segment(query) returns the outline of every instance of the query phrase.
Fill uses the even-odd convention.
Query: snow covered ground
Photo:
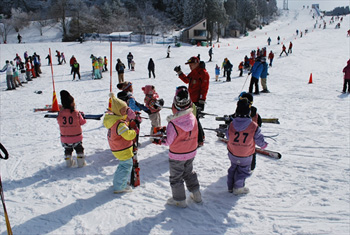
[[[56,49],[65,53],[67,62],[73,54],[81,65],[82,81],[72,81],[69,64],[59,65],[53,56],[53,72],[57,97],[60,103],[59,90],[68,90],[75,99],[77,109],[89,114],[104,113],[108,105],[108,96],[110,88],[110,74],[106,72],[101,80],[91,80],[91,67],[90,54],[109,57],[110,43],[91,42],[79,43],[62,43],[57,40],[58,32],[53,30],[44,32],[45,40],[40,37],[38,31],[29,30],[22,34],[25,44],[16,44],[16,33],[10,36],[6,45],[0,44],[0,55],[1,69],[6,60],[12,60],[17,52],[23,58],[24,51],[42,55],[42,76],[14,91],[6,91],[5,73],[0,75],[0,131],[1,142],[9,151],[10,159],[0,161],[2,182],[8,214],[14,234],[350,234],[350,164],[349,159],[350,101],[349,94],[341,94],[343,79],[342,70],[349,58],[349,44],[350,37],[346,37],[349,24],[349,16],[345,17],[340,29],[334,29],[335,23],[324,29],[313,29],[314,21],[307,9],[287,12],[277,21],[240,39],[222,39],[220,43],[215,44],[213,62],[208,62],[208,48],[186,45],[171,48],[171,58],[165,58],[167,45],[144,45],[125,43],[113,43],[113,88],[116,94],[117,75],[114,69],[117,57],[125,63],[128,52],[133,52],[136,64],[136,71],[126,71],[125,80],[133,82],[135,98],[142,103],[144,97],[141,87],[153,84],[166,105],[170,107],[176,87],[183,84],[172,69],[179,64],[186,74],[190,69],[185,63],[189,57],[200,54],[211,76],[210,85],[205,112],[221,115],[232,114],[235,110],[238,94],[248,89],[249,80],[245,83],[247,76],[238,77],[237,65],[252,50],[266,46],[268,51],[273,50],[276,56],[273,65],[269,70],[268,87],[271,93],[254,96],[254,104],[262,117],[278,117],[281,124],[263,124],[262,131],[267,135],[278,133],[277,142],[267,138],[268,148],[282,153],[282,159],[276,160],[258,155],[256,172],[245,182],[251,192],[244,196],[235,196],[227,192],[226,179],[229,161],[225,144],[217,140],[214,132],[206,131],[205,145],[199,149],[194,164],[200,182],[203,199],[203,204],[196,204],[188,197],[186,210],[165,205],[171,194],[169,182],[167,147],[152,145],[147,138],[140,138],[141,145],[138,155],[141,171],[141,185],[128,194],[114,195],[111,187],[113,175],[118,163],[110,151],[106,137],[107,131],[100,121],[88,120],[83,129],[84,139],[83,143],[87,159],[87,167],[67,169],[63,159],[63,149],[60,143],[58,126],[55,119],[45,119],[43,112],[33,112],[33,108],[39,108],[52,103],[53,91],[51,71],[45,59],[51,48],[52,54]],[[233,64],[232,82],[215,82],[214,69],[216,63],[220,66],[226,56]],[[278,34],[284,44],[294,43],[292,55],[279,57],[282,47],[275,42]],[[148,79],[147,63],[150,57],[154,59],[156,67],[156,79]],[[204,127],[217,129],[219,122],[210,115],[201,120]],[[0,209],[0,233],[6,234],[4,211]],[[144,120],[141,125],[141,134],[149,134],[150,120]],[[165,109],[161,111],[163,126],[171,110]],[[296,29],[310,31],[301,38],[295,35]],[[272,39],[271,47],[266,45],[268,36]],[[313,84],[308,84],[311,72]],[[44,93],[35,94],[39,89]]]

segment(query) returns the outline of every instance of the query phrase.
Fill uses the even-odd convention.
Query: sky
[[[320,10],[324,10],[328,11],[332,10],[337,7],[345,7],[350,5],[350,2],[347,0],[287,0],[289,10],[290,9],[291,10],[302,9],[303,6],[307,7],[307,6],[311,7],[312,4],[319,4],[320,8]],[[282,9],[283,7],[284,0],[277,0],[277,6]]]
[[[13,60],[17,52],[22,58],[25,50],[31,55],[35,52],[41,56],[41,76],[15,90],[6,91],[6,75],[0,72],[0,140],[10,154],[8,161],[0,159],[0,171],[8,217],[14,234],[104,234],[173,235],[202,234],[206,235],[229,234],[313,234],[348,235],[350,231],[350,94],[342,94],[343,78],[342,71],[350,57],[349,53],[350,39],[347,35],[349,15],[344,18],[339,29],[335,29],[335,24],[329,25],[330,17],[325,17],[327,28],[313,28],[315,22],[309,10],[285,10],[277,20],[262,28],[252,32],[246,37],[223,39],[213,46],[213,62],[208,62],[208,47],[199,47],[182,43],[181,47],[171,46],[170,58],[166,58],[168,44],[112,43],[112,58],[110,58],[110,42],[61,42],[59,28],[44,28],[44,36],[39,36],[39,29],[29,28],[21,31],[24,43],[17,44],[16,33],[9,35],[8,44],[0,44],[0,69],[6,60]],[[170,106],[177,86],[185,85],[172,69],[179,64],[186,75],[191,71],[185,63],[190,57],[200,54],[211,78],[205,108],[206,112],[221,116],[234,113],[239,93],[247,91],[250,78],[247,71],[239,78],[238,65],[249,52],[263,47],[276,54],[267,79],[268,93],[254,96],[254,105],[262,118],[279,118],[280,124],[263,123],[261,130],[269,144],[267,148],[281,153],[283,158],[276,160],[257,154],[257,167],[244,185],[250,189],[249,195],[235,196],[227,192],[226,181],[230,162],[227,155],[227,146],[217,139],[215,131],[206,131],[204,146],[200,148],[194,161],[194,169],[198,175],[203,202],[199,204],[194,203],[186,190],[186,209],[166,205],[166,200],[171,197],[169,177],[168,147],[151,144],[147,137],[141,137],[138,157],[140,169],[141,185],[128,194],[113,195],[112,183],[114,173],[119,163],[110,150],[107,139],[107,130],[100,121],[90,120],[83,126],[83,143],[87,165],[83,168],[66,168],[57,120],[44,118],[45,112],[33,112],[33,108],[40,108],[52,103],[54,78],[57,99],[60,104],[59,91],[66,90],[75,98],[76,109],[87,114],[103,114],[108,106],[110,87],[114,93],[118,93],[115,66],[117,57],[126,63],[127,53],[132,52],[136,63],[135,71],[126,70],[124,79],[133,83],[135,100],[142,103],[144,98],[142,87],[153,84],[160,97],[164,99],[166,106]],[[58,65],[53,54],[53,71],[45,59],[50,50],[64,52],[67,62],[73,54],[80,64],[82,79],[73,82],[69,64]],[[101,80],[91,80],[91,54],[108,57],[112,67],[112,74],[105,72]],[[225,57],[233,63],[232,82],[226,82],[221,72],[220,81],[215,82],[215,64],[221,65]],[[207,116],[200,120],[204,128],[218,128],[220,123],[212,116]],[[294,45],[292,54],[279,56],[281,45],[277,43],[276,37],[281,36],[281,43]],[[140,135],[148,134],[151,126],[146,113],[142,113]],[[147,64],[151,56],[155,63],[156,79],[148,78]],[[0,208],[0,235],[7,234],[3,209]],[[171,114],[170,109],[161,109],[161,125],[167,125],[166,117]],[[296,34],[296,29],[305,32],[302,37]],[[271,45],[267,45],[268,36],[272,38]],[[273,135],[279,135],[273,139],[267,137]]]

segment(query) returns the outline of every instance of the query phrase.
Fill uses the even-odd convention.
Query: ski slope
[[[113,59],[109,58],[111,45],[107,42],[65,43],[59,42],[59,31],[55,29],[45,31],[42,38],[34,28],[25,30],[21,35],[25,44],[16,44],[16,33],[10,36],[6,45],[0,43],[0,55],[1,69],[6,60],[12,60],[17,52],[22,57],[25,50],[31,55],[35,52],[41,56],[43,73],[40,77],[14,91],[6,91],[6,75],[0,73],[0,140],[10,153],[9,160],[0,160],[1,175],[7,211],[14,234],[338,234],[350,234],[350,155],[350,101],[349,94],[341,94],[343,79],[342,70],[350,56],[349,39],[346,35],[350,24],[349,16],[345,16],[340,29],[334,29],[335,25],[327,25],[326,29],[312,29],[315,22],[308,9],[284,12],[279,19],[262,29],[250,32],[249,36],[236,39],[221,39],[214,47],[213,62],[208,62],[208,48],[186,45],[171,48],[170,58],[165,58],[168,45],[150,44],[113,43]],[[108,95],[110,91],[110,73],[106,72],[101,80],[91,80],[91,66],[90,55],[107,56],[112,64],[112,82],[113,92],[117,93],[115,64],[118,57],[126,64],[127,53],[132,51],[136,64],[135,71],[126,71],[125,80],[133,82],[135,99],[142,103],[144,96],[141,88],[146,85],[154,85],[160,97],[165,100],[165,106],[171,106],[176,86],[184,85],[172,69],[180,64],[184,73],[189,73],[189,68],[185,63],[188,58],[200,54],[211,77],[205,112],[221,115],[234,113],[238,94],[248,89],[249,81],[247,73],[238,78],[238,66],[245,56],[258,47],[264,47],[275,52],[275,58],[266,83],[271,93],[254,96],[254,104],[262,118],[277,117],[281,124],[263,124],[261,131],[267,135],[279,134],[275,141],[268,139],[268,149],[282,152],[282,159],[276,160],[258,155],[255,172],[245,183],[250,189],[249,195],[235,196],[227,192],[226,179],[230,163],[225,144],[217,140],[215,132],[206,131],[205,145],[199,149],[194,164],[194,169],[198,174],[203,200],[203,204],[196,204],[187,196],[188,207],[184,209],[164,205],[171,195],[168,164],[167,147],[154,145],[146,138],[140,138],[141,145],[138,155],[140,165],[141,185],[128,194],[113,195],[112,180],[119,161],[111,153],[107,140],[107,130],[102,126],[102,121],[88,120],[83,130],[87,167],[66,169],[56,120],[44,118],[44,112],[33,112],[33,108],[40,108],[52,102],[53,94],[52,76],[54,78],[57,97],[60,102],[59,91],[63,89],[68,90],[75,99],[76,108],[86,114],[103,114],[108,106]],[[54,55],[55,49],[65,53],[67,62],[73,54],[80,64],[82,81],[72,81],[69,64],[58,65]],[[220,65],[226,56],[233,64],[232,81],[228,84],[222,76],[219,82],[215,82],[215,64]],[[282,46],[277,44],[277,36],[281,36],[281,42],[288,45],[291,40],[294,46],[292,55],[278,57]],[[210,115],[200,121],[205,128],[217,128],[220,123]],[[154,58],[156,79],[149,79],[147,68],[149,58]],[[148,134],[151,122],[145,118],[141,125],[141,134]],[[6,234],[4,211],[0,209],[0,233]],[[53,76],[45,58],[50,49],[53,54]],[[164,108],[161,112],[162,124],[166,125],[166,118],[171,112]],[[308,33],[301,38],[295,35],[296,29],[303,32],[308,28]],[[272,39],[271,46],[267,46],[267,37]],[[312,84],[308,84],[311,73],[313,80]],[[36,94],[39,89],[43,94]]]

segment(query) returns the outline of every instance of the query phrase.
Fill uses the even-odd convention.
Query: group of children
[[[92,54],[91,54],[90,58],[92,61],[92,70],[93,70],[92,74],[92,78],[95,79],[100,79],[104,76],[102,76],[102,72],[108,71],[107,67],[108,65],[108,61],[105,55],[103,59],[101,56],[97,57]]]
[[[111,106],[103,119],[103,124],[108,129],[107,138],[112,154],[120,161],[114,174],[113,185],[113,193],[123,193],[133,191],[128,183],[133,165],[133,158],[141,121],[139,113],[142,110],[148,113],[152,127],[150,134],[154,134],[154,127],[161,127],[160,111],[164,103],[155,90],[155,86],[149,85],[142,88],[145,95],[144,105],[137,102],[133,96],[132,82],[124,82],[116,85],[121,91],[116,95],[110,92]],[[197,153],[198,141],[198,123],[194,113],[194,108],[187,87],[181,86],[176,88],[171,108],[173,113],[167,117],[166,135],[161,136],[153,140],[153,144],[169,146],[169,177],[172,195],[167,201],[167,204],[182,207],[187,207],[185,185],[190,192],[190,196],[194,202],[199,203],[203,201],[200,191],[200,186],[197,175],[193,168],[193,162]],[[252,101],[243,95],[237,103],[236,113],[231,117],[227,133],[228,145],[228,156],[231,162],[227,182],[228,192],[238,195],[248,193],[249,189],[245,187],[245,180],[250,174],[256,144],[264,149],[267,145],[257,123],[251,119]],[[85,124],[84,114],[75,110],[74,98],[63,89],[60,93],[61,97],[62,109],[59,113],[57,120],[60,127],[61,140],[64,151],[67,168],[75,165],[72,155],[73,149],[77,151],[77,163],[78,167],[86,166],[82,138],[82,132],[81,125]]]
[[[17,54],[13,61],[6,60],[5,65],[0,71],[1,72],[6,72],[7,90],[14,90],[19,87],[35,78],[40,77],[41,71],[41,65],[40,56],[35,53],[31,56],[28,55],[27,51],[24,53],[25,63],[22,61],[21,57]]]

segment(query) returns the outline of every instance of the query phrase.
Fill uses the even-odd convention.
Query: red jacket
[[[344,75],[344,79],[350,79],[350,58],[347,63],[347,65],[348,66],[344,67],[343,71]]]
[[[209,88],[209,78],[210,78],[208,73],[205,69],[198,67],[193,70],[187,76],[183,73],[179,75],[180,79],[187,84],[189,84],[188,89],[188,90],[190,94],[191,101],[195,103],[199,101],[200,100],[206,100],[207,93]]]

